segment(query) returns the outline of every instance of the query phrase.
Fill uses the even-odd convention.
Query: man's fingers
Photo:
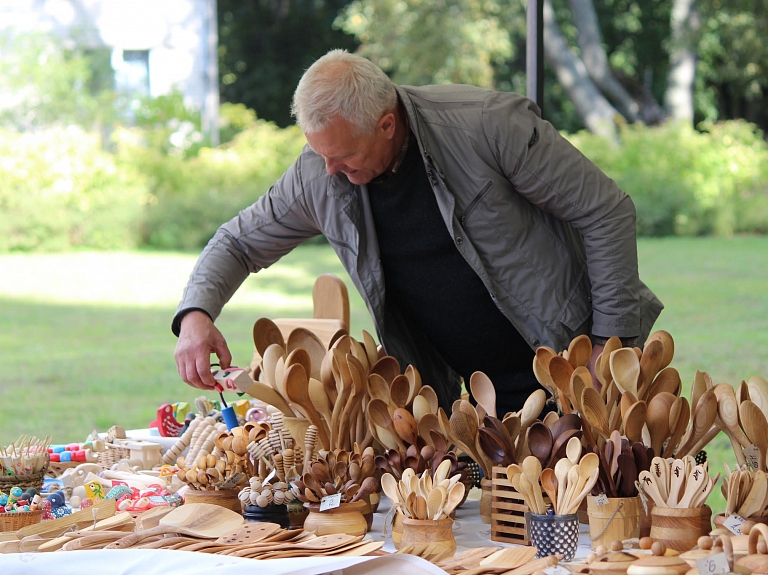
[[[214,351],[218,358],[220,365],[222,369],[228,369],[231,365],[232,357],[227,345],[225,341],[221,339],[221,341],[215,343]]]

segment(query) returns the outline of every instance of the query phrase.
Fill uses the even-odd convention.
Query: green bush
[[[649,236],[715,234],[725,236],[740,232],[765,232],[768,228],[768,146],[754,125],[738,120],[703,126],[703,131],[697,131],[686,124],[670,122],[654,128],[638,124],[623,127],[619,146],[584,131],[569,137],[572,143],[611,177],[632,197],[637,209],[638,235]]]
[[[52,251],[80,247],[100,249],[133,248],[139,244],[139,224],[147,197],[147,189],[143,178],[129,166],[118,166],[114,156],[101,149],[98,135],[89,134],[74,126],[67,128],[53,128],[26,134],[0,130],[0,211],[0,252],[41,250]]]
[[[118,157],[149,178],[150,196],[142,229],[142,241],[145,245],[161,249],[194,249],[205,245],[218,227],[263,195],[299,154],[306,140],[297,126],[283,129],[262,120],[255,120],[249,127],[240,132],[229,142],[217,148],[201,148],[196,156],[188,158],[169,155],[159,149],[142,146],[141,130],[122,130],[117,133]]]

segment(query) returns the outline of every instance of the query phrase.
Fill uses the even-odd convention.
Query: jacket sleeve
[[[614,182],[555,130],[551,124],[540,117],[538,107],[530,100],[512,94],[492,93],[486,100],[483,112],[484,132],[500,167],[515,189],[530,202],[576,229],[583,237],[592,292],[593,320],[592,333],[605,336],[635,337],[640,329],[639,297],[642,284],[639,280],[636,239],[636,215],[633,201]]]
[[[220,227],[202,252],[192,272],[176,312],[172,325],[172,331],[178,336],[180,320],[186,310],[196,308],[204,311],[215,320],[226,303],[249,275],[269,266],[304,241],[321,233],[307,208],[301,176],[301,157],[272,188],[254,204],[243,210],[235,217]]]

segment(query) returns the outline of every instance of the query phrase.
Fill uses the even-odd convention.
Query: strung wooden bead
[[[269,499],[265,496],[263,495],[259,495],[256,499],[256,504],[260,507],[267,507],[270,503]]]
[[[619,540],[615,540],[611,542],[611,550],[615,552],[623,550],[623,545],[622,541]]]
[[[238,494],[238,499],[242,502],[246,504],[250,502],[251,491],[250,487],[247,486],[240,490]]]
[[[654,541],[654,542],[651,548],[653,555],[658,556],[662,556],[666,554],[667,548],[665,544],[661,541]]]
[[[608,548],[604,545],[600,545],[596,547],[595,551],[598,555],[602,555],[608,552]]]
[[[653,539],[649,537],[645,536],[647,537],[642,537],[639,541],[639,545],[641,549],[646,550],[650,550],[652,547],[653,543]]]
[[[251,505],[258,505],[258,499],[261,495],[259,491],[255,491],[251,490],[249,496],[249,501]]]

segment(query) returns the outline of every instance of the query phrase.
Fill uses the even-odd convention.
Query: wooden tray
[[[515,544],[530,545],[526,529],[526,520],[525,515],[529,510],[522,495],[515,491],[508,479],[506,473],[506,467],[492,467],[491,490],[491,539],[494,541]],[[544,501],[549,506],[551,500],[544,494]]]

